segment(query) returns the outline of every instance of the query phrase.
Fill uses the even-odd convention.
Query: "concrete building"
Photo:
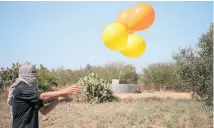
[[[112,80],[112,86],[111,84],[113,93],[133,93],[135,90],[136,92],[137,86],[136,84],[119,84],[119,80],[115,79]]]

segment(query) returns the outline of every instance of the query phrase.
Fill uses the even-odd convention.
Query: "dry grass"
[[[178,100],[157,97],[158,93],[153,95],[156,97],[152,97],[136,98],[140,100],[133,98],[130,100],[122,100],[122,102],[114,103],[97,104],[93,105],[89,104],[65,103],[59,104],[48,116],[44,117],[40,115],[40,128],[212,128],[212,112],[205,111],[200,103],[193,101],[189,99],[182,100],[180,97]],[[0,102],[0,128],[10,128],[9,110],[5,103]],[[137,95],[125,94],[129,97],[137,97]],[[165,97],[169,97],[167,93]],[[124,96],[124,94],[120,96]]]
[[[169,92],[152,92],[154,93],[146,92],[142,92],[144,93],[139,93],[133,94],[129,93],[125,94],[116,94],[114,95],[122,99],[130,98],[137,99],[148,98],[152,97],[156,97],[164,99],[172,99],[179,100],[177,99],[186,100],[190,100],[191,98],[191,94],[189,93],[185,93]]]

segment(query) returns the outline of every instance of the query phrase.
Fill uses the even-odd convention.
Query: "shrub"
[[[114,100],[113,92],[112,92],[110,83],[109,83],[105,80],[101,78],[99,78],[99,76],[93,73],[89,73],[87,76],[80,78],[76,85],[82,86],[81,93],[77,95],[77,101],[89,102],[90,103],[95,103],[110,102]]]
[[[1,68],[0,71],[0,89],[4,89],[2,88],[7,87],[11,85],[15,80],[18,76],[19,65],[18,63],[14,64],[13,62],[12,68],[5,68],[7,69]]]
[[[140,77],[140,81],[143,85],[144,83],[144,87],[147,88],[154,86],[152,89],[158,90],[163,89],[172,89],[176,91],[183,91],[184,89],[182,85],[180,84],[178,74],[177,76],[176,71],[177,67],[176,64],[172,63],[155,63],[150,65],[146,68],[143,69],[143,72]]]
[[[51,91],[53,86],[57,86],[58,85],[58,81],[55,76],[55,75],[50,72],[47,68],[42,65],[41,64],[39,69],[37,69],[38,76],[37,79],[38,77],[37,89],[41,91]]]

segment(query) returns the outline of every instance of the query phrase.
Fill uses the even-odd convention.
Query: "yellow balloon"
[[[122,54],[130,58],[135,58],[139,57],[144,53],[146,49],[146,45],[145,40],[141,37],[135,34],[131,34],[129,35],[128,36],[128,42],[125,48],[120,51]]]
[[[110,49],[114,51],[118,51],[125,47],[127,43],[128,37],[128,32],[126,28],[122,24],[118,23],[115,22],[115,23],[110,24],[105,27],[103,31],[102,38],[103,41],[106,46]]]

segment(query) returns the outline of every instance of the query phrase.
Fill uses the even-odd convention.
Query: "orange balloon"
[[[127,29],[128,33],[128,34],[132,34],[134,31],[130,29],[129,30],[128,23],[130,19],[129,16],[130,18],[130,13],[131,9],[127,9],[123,11],[118,15],[117,19],[117,23],[118,22],[123,25],[125,25],[123,26]]]
[[[131,20],[128,21],[128,28],[132,30],[133,31],[139,31],[144,30],[150,27],[153,23],[155,19],[155,12],[153,8],[148,4],[142,3],[143,4],[138,4],[132,8],[129,14],[129,17],[127,17]]]
[[[121,23],[123,25],[127,28],[127,31],[129,29],[128,26],[129,14],[131,9],[127,9],[123,11],[118,15],[117,20],[117,22]]]

